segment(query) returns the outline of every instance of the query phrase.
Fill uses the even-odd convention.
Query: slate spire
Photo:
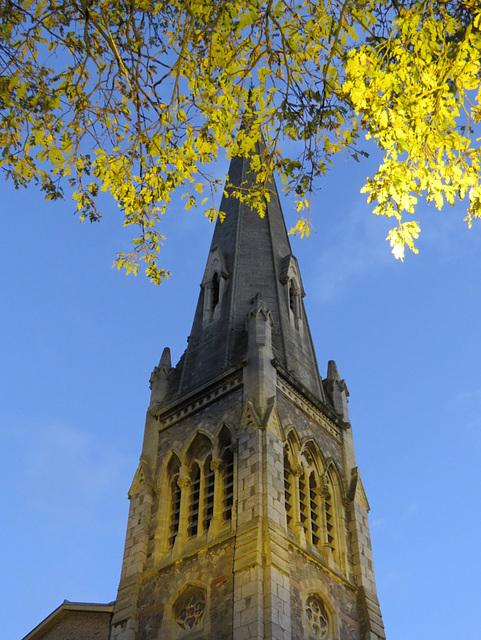
[[[182,370],[178,392],[182,395],[213,380],[227,370],[242,365],[246,358],[247,348],[246,318],[252,307],[252,301],[259,294],[273,318],[272,340],[275,365],[321,401],[325,400],[303,301],[304,292],[297,262],[292,252],[275,183],[270,179],[271,200],[267,204],[264,218],[234,197],[224,195],[220,209],[226,214],[223,222],[217,221],[203,279],[187,350],[180,364]],[[255,173],[251,171],[249,158],[235,157],[231,162],[229,173],[230,183],[236,187],[255,180]]]

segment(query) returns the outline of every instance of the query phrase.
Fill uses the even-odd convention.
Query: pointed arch
[[[216,440],[216,454],[220,455],[221,450],[226,446],[231,446],[233,441],[232,430],[224,421],[218,427],[215,440]]]
[[[210,435],[203,431],[197,431],[191,438],[185,449],[185,453],[183,459],[185,466],[189,469],[194,459],[203,460],[208,453],[212,451],[213,445]]]
[[[286,522],[287,529],[294,530],[294,523],[293,519],[294,513],[294,482],[291,459],[289,455],[289,445],[286,443],[284,447],[284,496],[285,500]]]
[[[324,475],[324,505],[326,529],[326,537],[325,541],[328,553],[339,569],[345,572],[346,562],[346,525],[344,512],[343,499],[344,490],[341,476],[335,462],[331,459]]]
[[[293,466],[299,464],[299,456],[301,449],[301,443],[296,430],[293,426],[289,426],[291,427],[286,428],[286,438],[285,443],[288,447],[288,451],[290,455],[290,461]]]
[[[184,466],[188,479],[189,495],[187,511],[187,520],[186,527],[187,539],[195,538],[207,531],[210,527],[213,514],[213,479],[211,467],[213,448],[211,436],[202,431],[197,431],[186,446],[184,458]]]
[[[168,547],[172,548],[174,545],[179,532],[180,516],[181,488],[178,481],[180,476],[181,465],[180,460],[173,452],[167,465],[167,477],[168,499],[169,526],[168,531]]]
[[[204,476],[205,480],[204,485],[204,493],[202,501],[203,502],[202,525],[203,532],[209,529],[214,513],[214,502],[215,480],[215,473],[212,464],[212,456],[210,453],[205,460],[204,465]]]
[[[302,527],[306,542],[319,549],[323,542],[323,537],[322,532],[324,523],[321,505],[321,479],[324,468],[324,464],[322,456],[317,444],[313,439],[309,439],[303,443],[299,458],[299,505],[300,523]]]
[[[158,469],[157,476],[155,482],[155,486],[157,491],[161,491],[165,486],[167,478],[169,473],[169,469],[172,464],[172,460],[175,459],[178,461],[180,466],[182,457],[181,452],[176,448],[172,448],[168,453],[165,459]]]
[[[288,255],[282,260],[281,267],[281,281],[284,286],[287,308],[291,324],[299,331],[302,331],[303,326],[302,321],[302,299],[305,294],[303,287],[299,269],[296,259],[292,255]]]
[[[201,285],[203,293],[203,316],[204,324],[219,319],[223,300],[226,283],[228,278],[225,259],[221,251],[215,246],[209,254],[207,265]]]
[[[217,441],[217,449],[219,457],[219,473],[221,480],[221,489],[219,492],[219,506],[221,513],[220,524],[222,525],[227,522],[231,522],[233,517],[234,491],[234,472],[235,468],[234,461],[234,449],[231,430],[224,424],[219,431]]]
[[[324,473],[327,467],[325,459],[321,451],[317,442],[313,438],[309,438],[303,442],[301,452],[309,462],[311,466],[315,469],[316,473],[320,476]]]
[[[299,460],[300,442],[296,432],[295,428],[291,426],[286,429],[286,437],[284,445],[284,454],[283,458],[284,466],[284,500],[286,516],[286,527],[295,534],[299,521],[299,503],[297,494],[298,492],[298,480],[295,473],[299,466]]]

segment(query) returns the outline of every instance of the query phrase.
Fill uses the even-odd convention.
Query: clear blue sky
[[[164,263],[173,271],[172,279],[159,287],[110,269],[117,250],[127,249],[128,239],[115,206],[106,201],[104,220],[99,225],[79,224],[72,202],[46,204],[37,190],[15,192],[10,183],[0,183],[2,206],[0,252],[2,281],[0,419],[2,522],[0,529],[2,638],[19,640],[64,600],[110,602],[116,597],[128,510],[127,492],[138,462],[149,395],[148,379],[165,346],[170,346],[176,363],[186,345],[213,228],[199,213],[173,209],[165,219]],[[326,179],[312,211],[317,232],[308,240],[292,240],[307,294],[305,300],[322,376],[330,359],[335,359],[350,391],[350,409],[358,463],[371,507],[370,520],[379,597],[389,640],[447,640],[478,637],[480,555],[478,551],[481,523],[479,489],[481,425],[481,384],[479,330],[481,287],[481,223],[468,232],[461,209],[441,213],[421,207],[420,256],[408,255],[404,264],[394,260],[385,241],[389,224],[372,216],[360,189],[373,161],[358,165],[341,161]],[[288,226],[296,221],[289,201],[283,206]]]

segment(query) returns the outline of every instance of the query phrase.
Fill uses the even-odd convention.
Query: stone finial
[[[151,399],[150,406],[152,410],[157,409],[164,399],[167,391],[169,377],[173,369],[171,365],[171,358],[170,349],[167,347],[164,349],[158,366],[154,368],[150,378]]]
[[[337,365],[335,361],[331,359],[328,363],[327,378],[327,380],[332,381],[336,381],[340,382],[341,380]]]
[[[344,422],[349,422],[348,406],[347,408],[349,392],[345,380],[342,380],[339,373],[336,362],[332,359],[328,364],[327,378],[323,382],[324,389],[331,403],[337,414],[341,417]]]
[[[168,372],[172,368],[171,361],[170,347],[165,347],[162,353],[161,359],[160,359],[158,367],[159,369],[163,369],[167,371]]]

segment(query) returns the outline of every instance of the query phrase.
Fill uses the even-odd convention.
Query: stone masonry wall
[[[357,596],[355,590],[345,582],[316,564],[309,560],[295,549],[291,548],[290,553],[291,581],[291,600],[292,640],[304,640],[307,636],[305,606],[308,596],[315,593],[320,595],[325,605],[330,618],[330,624],[334,626],[334,637],[340,640],[357,640],[361,637],[360,624],[357,612]]]
[[[202,631],[195,634],[196,640],[209,640],[214,637],[218,640],[230,640],[232,636],[232,570],[234,542],[232,538],[230,540],[202,551],[144,577],[140,592],[138,616],[138,631],[137,640],[171,640],[183,636],[176,621],[172,608],[177,598],[188,585],[199,587],[206,593],[206,612]]]

